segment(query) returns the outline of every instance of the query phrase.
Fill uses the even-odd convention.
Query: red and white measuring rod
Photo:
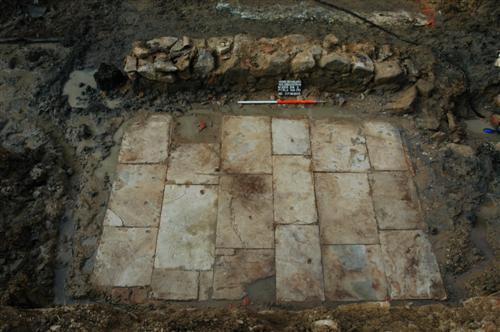
[[[238,101],[238,104],[279,104],[283,105],[294,104],[317,104],[324,103],[324,101],[312,100],[264,100],[260,101]]]

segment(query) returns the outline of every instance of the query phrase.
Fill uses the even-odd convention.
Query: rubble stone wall
[[[400,87],[406,80],[406,70],[397,59],[396,52],[385,45],[379,48],[368,43],[342,45],[334,35],[328,35],[322,40],[313,40],[301,35],[290,35],[279,38],[263,38],[257,39],[241,34],[234,36],[217,37],[206,39],[192,39],[188,37],[161,37],[146,41],[138,41],[134,43],[131,53],[125,58],[125,70],[131,79],[143,78],[152,81],[160,82],[170,88],[202,87],[235,90],[263,90],[275,87],[278,79],[300,79],[309,87],[316,87],[324,91],[352,92],[361,91],[374,87],[393,89]]]

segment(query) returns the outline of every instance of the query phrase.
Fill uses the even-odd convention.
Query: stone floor
[[[339,120],[312,120],[296,118],[273,118],[265,116],[223,116],[219,142],[203,143],[171,143],[173,121],[170,116],[157,114],[129,125],[123,139],[116,176],[108,206],[94,270],[94,282],[98,286],[116,293],[141,291],[140,299],[185,300],[238,300],[248,296],[255,302],[265,299],[280,302],[302,302],[410,299],[445,299],[446,295],[437,263],[427,236],[423,231],[418,201],[399,131],[388,123],[372,122],[357,124]],[[256,291],[254,286],[260,284],[265,288]]]

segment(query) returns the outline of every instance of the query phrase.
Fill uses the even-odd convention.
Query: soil
[[[0,325],[3,330],[92,329],[151,329],[163,327],[167,330],[249,330],[309,330],[314,320],[330,317],[338,322],[343,330],[427,330],[441,328],[452,321],[469,329],[493,321],[490,310],[478,304],[469,308],[453,307],[454,303],[473,296],[494,294],[500,287],[500,167],[499,136],[468,130],[464,123],[500,111],[492,100],[500,91],[500,70],[493,65],[497,56],[500,10],[495,0],[429,2],[437,13],[433,27],[417,27],[413,24],[383,25],[400,39],[343,13],[336,14],[350,18],[334,22],[294,17],[286,18],[263,14],[252,20],[216,8],[219,1],[181,1],[137,0],[115,1],[77,0],[68,2],[41,0],[34,11],[31,1],[6,0],[0,3],[0,180],[0,233],[3,239],[0,249],[0,304],[9,306],[0,309]],[[364,94],[323,95],[336,107],[332,114],[318,109],[316,116],[382,117],[401,124],[415,170],[416,181],[431,240],[447,285],[448,306],[410,308],[400,307],[380,316],[377,309],[365,310],[361,319],[359,309],[314,309],[298,312],[281,310],[267,314],[245,309],[190,309],[167,306],[124,307],[111,304],[76,305],[50,308],[53,304],[92,302],[103,299],[93,292],[89,279],[114,171],[123,123],[148,111],[173,113],[181,130],[174,142],[183,140],[183,135],[210,141],[222,113],[241,111],[232,104],[240,95],[201,90],[169,94],[145,85],[128,83],[109,92],[102,92],[92,84],[76,84],[70,91],[78,90],[76,100],[85,100],[80,108],[72,108],[62,90],[74,71],[94,71],[103,63],[121,68],[133,41],[169,35],[206,37],[248,33],[258,37],[271,37],[299,33],[319,39],[332,32],[344,43],[371,42],[378,45],[389,44],[399,50],[398,57],[416,71],[410,84],[421,78],[434,81],[432,93],[418,100],[413,113],[404,116],[383,114],[381,105],[392,96],[369,90]],[[336,4],[363,14],[399,8],[417,15],[426,1],[332,1]],[[311,6],[327,13],[332,9],[312,1],[271,1],[281,6]],[[259,1],[237,1],[257,13],[266,13],[266,3]],[[200,133],[197,127],[200,119],[209,126]],[[311,96],[322,95],[318,91],[306,91]],[[44,307],[36,311],[20,308]],[[262,93],[267,99],[274,91]],[[256,110],[265,113],[273,108]]]

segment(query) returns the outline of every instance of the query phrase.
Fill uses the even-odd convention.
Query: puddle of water
[[[96,71],[95,69],[86,69],[84,70],[76,70],[71,73],[68,80],[64,86],[63,91],[63,95],[68,96],[68,101],[69,105],[73,108],[84,108],[88,107],[89,103],[89,97],[84,95],[85,90],[89,87],[96,89],[97,85],[93,76]]]

